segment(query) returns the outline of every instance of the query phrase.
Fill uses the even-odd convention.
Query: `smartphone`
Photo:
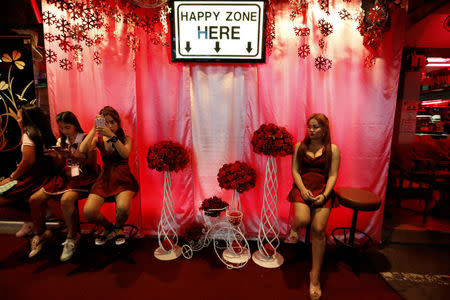
[[[52,149],[56,151],[61,151],[62,147],[60,146],[51,146]]]
[[[106,126],[106,122],[105,118],[101,117],[102,118],[96,118],[95,121],[96,127],[104,127]]]

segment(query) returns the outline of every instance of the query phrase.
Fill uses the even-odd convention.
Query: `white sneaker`
[[[109,240],[113,239],[115,236],[115,232],[113,229],[112,231],[104,230],[95,240],[95,245],[101,246],[102,245],[103,245]]]
[[[63,249],[60,259],[62,262],[69,260],[73,255],[76,249],[76,246],[78,242],[79,238],[78,236],[74,238],[68,238],[61,244],[64,246]]]
[[[31,250],[29,254],[29,258],[31,258],[37,255],[41,250],[45,240],[39,236],[37,235],[36,235],[32,238],[31,243]]]
[[[28,235],[32,233],[32,225],[34,225],[30,222],[24,222],[24,223],[21,229],[16,233],[16,237],[23,237]]]

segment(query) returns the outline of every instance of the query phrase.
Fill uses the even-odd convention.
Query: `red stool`
[[[336,192],[340,205],[348,208],[353,209],[353,211],[351,227],[341,227],[335,228],[332,232],[332,236],[336,243],[342,244],[349,247],[354,247],[354,242],[355,232],[362,234],[367,237],[370,242],[372,242],[371,237],[364,232],[357,229],[356,228],[358,212],[361,211],[374,211],[378,210],[381,204],[381,198],[375,194],[369,191],[363,189],[355,188],[339,188]],[[343,241],[339,240],[334,234],[338,231],[344,231],[344,237]],[[347,231],[349,231],[349,236],[347,240]]]

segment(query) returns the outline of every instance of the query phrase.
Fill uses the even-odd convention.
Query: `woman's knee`
[[[43,205],[46,201],[47,197],[43,192],[39,191],[35,193],[29,198],[30,206],[33,207],[39,207]]]
[[[326,226],[321,226],[316,224],[312,224],[311,229],[311,233],[314,237],[323,239],[324,238],[326,237]]]
[[[84,217],[89,221],[92,221],[96,219],[98,215],[99,211],[99,210],[94,207],[90,207],[86,205],[83,210]]]
[[[77,199],[76,197],[71,197],[63,195],[61,198],[61,207],[64,209],[69,209],[74,208],[74,204]]]

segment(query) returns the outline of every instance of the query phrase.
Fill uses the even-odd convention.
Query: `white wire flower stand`
[[[277,169],[276,158],[273,156],[269,156],[266,166],[266,171],[264,185],[264,192],[263,203],[261,211],[261,216],[258,233],[258,238],[257,242],[258,246],[258,250],[252,254],[252,258],[254,262],[260,266],[268,268],[275,268],[279,267],[283,264],[284,260],[283,256],[277,252],[277,250],[280,244],[279,236],[280,230],[278,218],[277,199],[278,186],[277,175]]]
[[[161,212],[160,220],[158,226],[158,241],[159,247],[154,251],[154,255],[157,259],[165,261],[177,259],[181,254],[181,247],[178,245],[177,224],[175,219],[174,204],[171,187],[171,176],[169,171],[164,171],[164,187],[163,204]]]
[[[230,269],[238,269],[244,267],[251,257],[249,244],[241,229],[243,213],[240,210],[240,200],[239,193],[233,190],[233,199],[231,209],[227,207],[220,209],[212,209],[204,212],[203,216],[206,227],[204,231],[204,236],[197,242],[192,241],[188,244],[182,245],[182,253],[184,257],[188,259],[192,258],[194,252],[199,251],[208,246],[212,243],[215,252],[217,256],[226,267]],[[220,216],[215,217],[210,215],[219,215],[222,211],[226,211],[226,218],[225,222]]]

